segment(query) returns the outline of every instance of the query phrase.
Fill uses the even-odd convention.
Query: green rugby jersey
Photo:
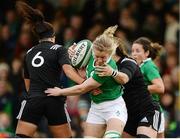
[[[152,80],[157,78],[161,78],[158,67],[156,66],[154,62],[153,62],[151,58],[147,58],[147,59],[143,61],[143,62],[140,66],[141,71],[144,77],[144,80],[146,85],[150,85],[152,84],[151,82]],[[152,96],[153,100],[155,100],[155,101],[159,102],[159,95],[155,93],[153,93]]]
[[[91,77],[96,81],[102,85],[98,88],[103,92],[99,94],[93,94],[93,92],[90,92],[90,95],[93,102],[98,103],[105,102],[103,101],[113,100],[117,98],[123,94],[123,90],[121,86],[115,81],[113,77],[109,76],[102,77],[98,76],[95,72],[94,59],[92,55],[86,69],[86,74],[87,78],[89,78]],[[108,66],[109,64],[113,69],[117,69],[116,62],[111,59],[110,58],[107,62]]]

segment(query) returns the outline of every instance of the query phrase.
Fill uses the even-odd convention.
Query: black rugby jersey
[[[25,56],[24,67],[24,78],[29,79],[30,79],[30,88],[28,93],[30,98],[31,97],[41,96],[45,96],[47,95],[43,92],[48,88],[51,88],[56,86],[59,87],[61,86],[60,81],[60,75],[62,72],[62,66],[65,64],[70,64],[67,51],[63,46],[59,45],[49,42],[41,42],[41,43],[33,47],[29,50],[27,52]]]
[[[143,76],[138,65],[137,64],[135,60],[129,58],[125,58],[121,60],[120,60],[116,63],[119,71],[124,73],[128,75],[129,79],[129,81],[124,85],[124,92],[123,97],[126,103],[126,104],[128,111],[129,116],[134,116],[141,117],[147,110],[158,109],[158,106],[153,102],[152,101],[150,94],[147,89],[147,87],[144,82]]]

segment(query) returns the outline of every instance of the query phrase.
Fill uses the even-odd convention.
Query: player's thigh
[[[92,106],[91,107],[88,114],[86,122],[84,128],[84,136],[87,137],[97,137],[102,138],[104,134],[106,128],[106,124],[105,117],[104,119],[101,111],[97,109]]]
[[[60,99],[54,97],[50,97],[46,99],[45,106],[45,113],[44,111],[45,117],[46,117],[48,121],[48,125],[51,126],[57,126],[69,123],[70,122],[70,118],[66,108],[66,104],[62,101],[60,101]]]
[[[34,135],[35,131],[37,128],[37,126],[43,114],[43,99],[41,98],[35,98],[31,99],[23,100],[21,103],[21,107],[19,111],[19,113],[17,117],[18,121],[17,125],[16,134],[21,134],[29,136],[33,137],[32,136]]]
[[[119,132],[117,133],[121,135],[125,126],[125,125],[127,121],[127,111],[125,103],[123,100],[119,99],[119,104],[122,104],[120,105],[115,105],[111,106],[106,110],[108,111],[103,112],[103,114],[107,122],[107,127],[106,131],[114,131]]]
[[[18,120],[16,131],[16,134],[20,134],[25,135],[31,137],[33,137],[34,134],[37,128],[38,127],[34,124],[20,120]]]
[[[70,119],[70,118],[66,108],[66,104],[58,98],[52,97],[48,97],[47,99],[46,97],[45,108],[45,117],[47,118],[48,122],[49,128],[51,132],[54,137],[62,137],[66,138],[71,137]]]
[[[137,130],[139,119],[138,121],[138,117],[134,116],[136,115],[136,113],[132,113],[128,115],[128,119],[124,128],[124,130],[122,136],[123,138],[127,138],[136,137]]]
[[[152,138],[156,138],[157,136],[158,131],[159,129],[161,118],[161,112],[158,110],[150,110],[152,111],[148,111],[144,117],[143,117],[139,123],[137,130],[137,135],[145,135]]]
[[[84,136],[87,137],[92,138],[90,137],[102,138],[104,134],[106,126],[105,124],[101,124],[87,123],[86,121],[85,125]]]
[[[49,125],[49,129],[53,136],[53,137],[58,138],[68,138],[72,137],[71,128],[69,123],[65,123],[65,124],[50,126]]]
[[[157,131],[156,131],[151,127],[141,126],[137,128],[137,135],[145,135],[149,137],[150,138],[156,138],[157,136]]]
[[[120,120],[115,118],[111,118],[113,119],[108,120],[107,124],[107,128],[106,131],[110,130],[114,130],[120,132],[122,135],[123,130],[125,125],[124,122],[123,122]]]
[[[108,136],[107,137],[109,138],[110,137],[115,137],[120,138],[122,134],[125,124],[124,122],[117,118],[112,118],[107,121],[107,126],[106,131],[104,137]]]

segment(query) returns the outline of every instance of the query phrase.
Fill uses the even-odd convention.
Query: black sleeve
[[[131,80],[133,76],[134,75],[136,70],[137,70],[137,66],[139,66],[134,63],[134,62],[127,60],[128,61],[124,61],[122,64],[121,62],[120,69],[119,71],[124,73],[128,75],[129,79]]]
[[[60,47],[58,50],[58,62],[60,65],[69,64],[70,64],[70,60],[68,54],[67,49],[63,47]]]
[[[24,68],[24,78],[29,79],[29,74],[26,62],[26,55],[24,58],[24,63],[23,61],[24,66],[23,64]]]

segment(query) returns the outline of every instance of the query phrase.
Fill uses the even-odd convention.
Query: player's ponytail
[[[125,45],[121,39],[117,37],[114,36],[116,29],[117,31],[118,26],[116,25],[114,26],[112,26],[108,28],[104,31],[103,35],[107,35],[109,37],[113,40],[114,44],[113,46],[115,47],[115,53],[122,58],[127,57],[129,57],[126,51],[125,50]]]
[[[151,51],[150,56],[153,60],[154,59],[159,55],[162,48],[162,46],[158,43],[151,43],[150,45],[151,47]]]
[[[17,1],[16,4],[16,8],[19,15],[27,22],[31,25],[32,29],[32,30],[35,34],[36,35],[41,39],[52,37],[54,36],[54,30],[51,24],[47,22],[45,22],[43,14],[38,10],[34,9],[25,3],[21,1]]]
[[[122,58],[122,59],[126,57],[130,57],[129,56],[126,51],[125,48],[126,48],[125,43],[122,41],[123,40],[117,37],[114,37],[114,40],[117,45],[117,47],[115,51],[115,54]]]
[[[154,60],[159,54],[162,47],[162,46],[157,43],[152,43],[151,40],[145,37],[141,37],[139,38],[132,43],[142,44],[140,45],[142,45],[145,52],[149,51],[149,56],[148,57],[152,58]]]
[[[107,35],[109,37],[114,37],[115,31],[116,31],[118,26],[116,24],[115,26],[111,26],[106,29],[103,33],[102,35]]]
[[[111,54],[113,53],[117,46],[117,44],[115,42],[113,36],[114,38],[114,34],[118,26],[116,25],[117,26],[112,26],[108,28],[104,31],[102,35],[98,36],[94,41],[93,44],[93,48],[94,48],[99,51],[106,51],[110,53]]]

